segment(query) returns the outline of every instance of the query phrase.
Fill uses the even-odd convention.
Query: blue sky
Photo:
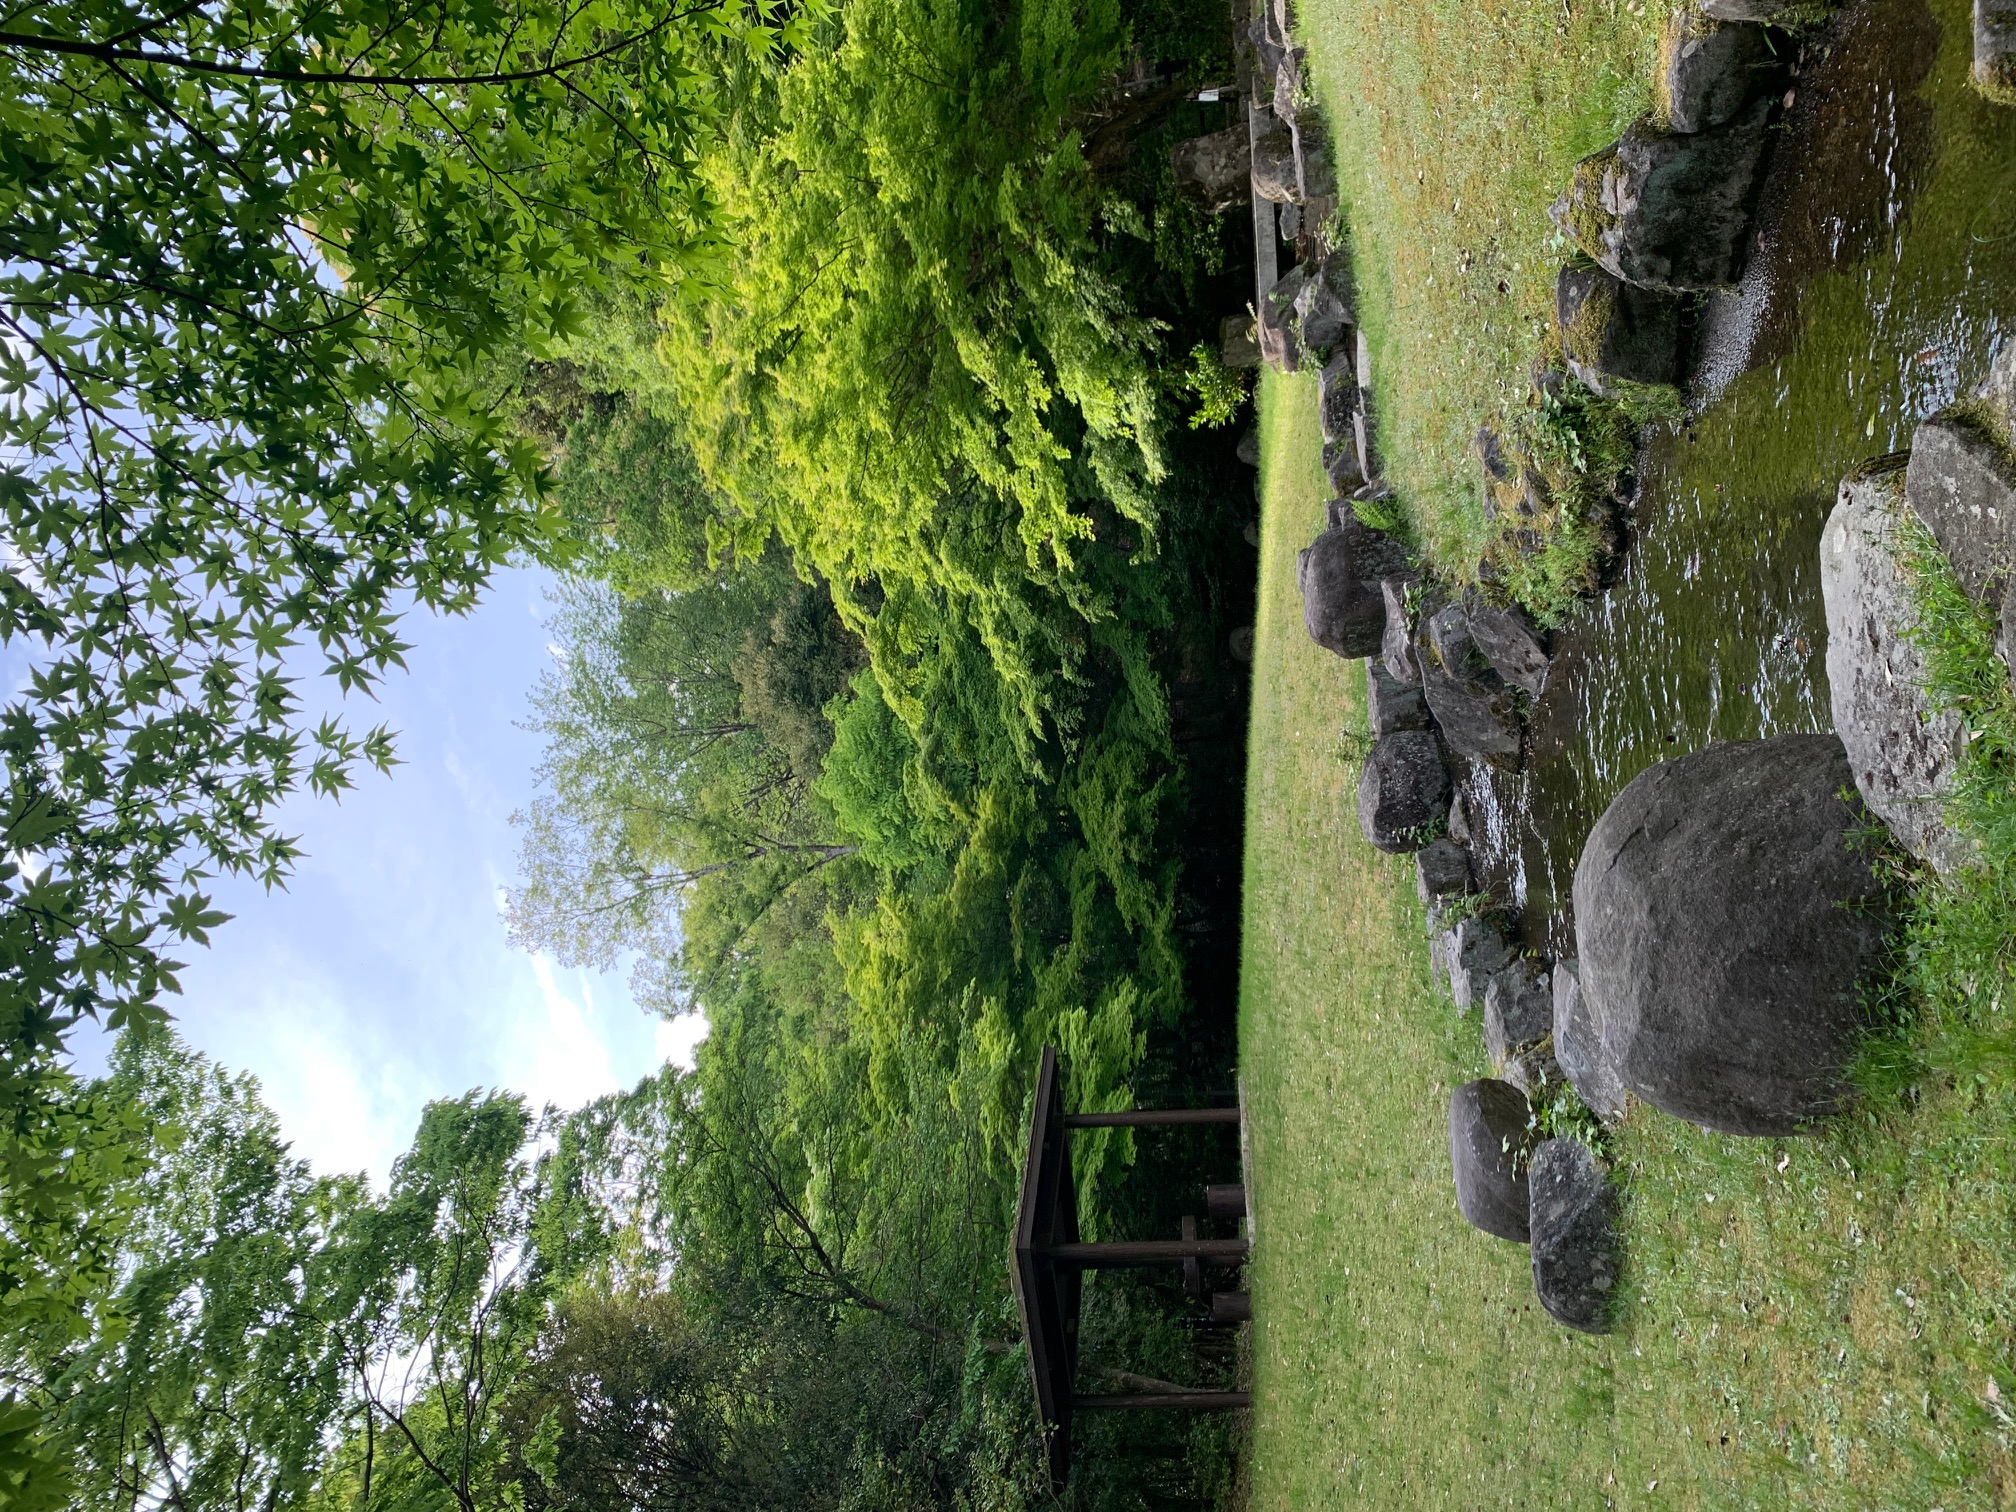
[[[346,712],[359,730],[382,720],[398,733],[399,765],[389,778],[367,770],[338,802],[297,795],[279,817],[308,853],[285,893],[226,879],[214,888],[218,906],[236,917],[212,933],[211,948],[185,947],[184,996],[170,1004],[183,1038],[218,1061],[256,1074],[297,1151],[325,1170],[367,1170],[379,1184],[409,1140],[425,1101],[477,1087],[506,1087],[568,1107],[635,1081],[669,1057],[689,1061],[698,1023],[665,1024],[634,1006],[623,975],[576,972],[508,946],[500,910],[502,889],[515,879],[517,838],[508,817],[529,799],[541,740],[523,728],[530,690],[549,661],[545,572],[517,568],[500,575],[481,608],[459,620],[418,614],[402,625],[409,670],[386,681],[376,706],[353,697]],[[103,1048],[80,1041],[78,1063],[89,1069]]]

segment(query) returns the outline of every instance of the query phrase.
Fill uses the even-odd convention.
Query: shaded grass
[[[1362,668],[1314,648],[1301,628],[1293,554],[1320,529],[1323,498],[1312,385],[1304,376],[1262,386],[1263,530],[1249,773],[1240,1056],[1251,1121],[1255,1244],[1251,1507],[1635,1507],[1972,1508],[2016,1505],[2016,1040],[2005,1027],[2016,872],[2002,858],[1974,879],[1921,886],[1907,930],[1907,974],[1925,1015],[1871,1057],[1871,1100],[1821,1138],[1770,1142],[1713,1135],[1636,1107],[1612,1141],[1625,1201],[1626,1295],[1618,1334],[1595,1340],[1556,1328],[1531,1300],[1527,1251],[1469,1230],[1455,1210],[1445,1150],[1448,1090],[1484,1067],[1480,1031],[1429,984],[1422,917],[1406,861],[1377,855],[1357,834],[1352,750],[1362,748]],[[1978,614],[1935,618],[1933,631],[1982,732],[1981,802],[2016,813],[2016,718],[1986,646],[1992,627]]]
[[[1651,105],[1661,8],[1594,0],[1302,0],[1297,7],[1314,85],[1331,129],[1363,327],[1370,343],[1381,455],[1433,563],[1450,576],[1468,576],[1497,534],[1484,515],[1474,440],[1478,425],[1526,410],[1531,362],[1552,343],[1554,279],[1566,251],[1546,213],[1577,159],[1604,145]],[[1539,522],[1543,535],[1578,524],[1571,518]]]

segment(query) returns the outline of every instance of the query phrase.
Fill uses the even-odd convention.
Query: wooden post
[[[1213,1322],[1233,1324],[1251,1321],[1251,1309],[1250,1294],[1244,1290],[1231,1292],[1214,1292],[1211,1297],[1211,1317]]]
[[[1224,1184],[1210,1184],[1205,1187],[1206,1206],[1209,1216],[1215,1219],[1235,1220],[1248,1216],[1245,1189],[1243,1183]]]

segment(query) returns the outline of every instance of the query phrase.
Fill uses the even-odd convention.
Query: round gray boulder
[[[1305,628],[1316,643],[1344,657],[1369,657],[1381,654],[1386,623],[1386,602],[1380,579],[1406,571],[1405,552],[1393,541],[1346,512],[1310,546],[1298,575],[1304,599]]]
[[[1399,730],[1381,737],[1375,744],[1361,774],[1358,791],[1358,816],[1365,838],[1378,849],[1395,854],[1417,851],[1426,843],[1426,830],[1441,816],[1451,789],[1437,740],[1430,730]]]
[[[1613,1192],[1604,1172],[1589,1148],[1575,1139],[1557,1138],[1542,1142],[1533,1152],[1529,1174],[1529,1225],[1535,1293],[1549,1314],[1566,1326],[1588,1333],[1609,1332],[1620,1258]]]
[[[1581,988],[1611,1061],[1628,1091],[1668,1113],[1722,1132],[1766,1137],[1800,1132],[1836,1108],[1845,1090],[1842,1074],[1866,1021],[1862,993],[1877,965],[1887,929],[1882,895],[1867,858],[1849,838],[1866,821],[1841,795],[1854,781],[1841,742],[1829,733],[1722,744],[1651,768],[1632,781],[1597,821],[1578,863],[1573,888]]]
[[[1522,1244],[1529,1239],[1530,1205],[1525,1156],[1531,1137],[1528,1129],[1529,1107],[1526,1097],[1508,1083],[1485,1078],[1459,1086],[1453,1094],[1449,1114],[1449,1142],[1458,1206],[1465,1219],[1485,1233]]]

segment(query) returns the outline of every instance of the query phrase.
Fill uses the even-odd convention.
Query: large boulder
[[[1237,370],[1257,369],[1262,360],[1257,331],[1257,322],[1250,313],[1226,317],[1220,324],[1220,357],[1225,366]]]
[[[1611,394],[1618,379],[1644,384],[1673,384],[1678,378],[1680,299],[1675,295],[1628,285],[1607,270],[1594,266],[1564,265],[1557,279],[1556,311],[1564,357],[1571,373],[1598,394]]]
[[[1575,872],[1573,898],[1581,982],[1605,1048],[1630,1093],[1669,1113],[1721,1132],[1766,1136],[1798,1133],[1837,1108],[1845,1092],[1843,1073],[1867,1021],[1863,998],[1884,946],[1887,920],[1882,891],[1854,834],[1865,822],[1858,805],[1842,799],[1854,780],[1840,740],[1828,733],[1719,745],[1652,767],[1629,783],[1594,825]]]
[[[1458,1206],[1464,1218],[1483,1232],[1517,1243],[1527,1242],[1530,1230],[1530,1198],[1525,1158],[1533,1137],[1528,1129],[1529,1107],[1526,1097],[1506,1082],[1486,1078],[1459,1086],[1452,1096],[1448,1121],[1449,1142]]]
[[[1347,513],[1310,546],[1302,579],[1305,626],[1313,641],[1343,657],[1370,657],[1381,653],[1387,611],[1380,580],[1405,572],[1405,553],[1395,542]]]
[[[1626,1111],[1626,1089],[1602,1042],[1579,982],[1579,962],[1574,958],[1557,959],[1552,974],[1554,1056],[1563,1075],[1585,1104],[1605,1123],[1615,1123]]]
[[[1341,260],[1327,258],[1317,264],[1296,298],[1296,318],[1303,347],[1314,354],[1331,354],[1324,370],[1328,374],[1334,369],[1342,378],[1350,379],[1352,312],[1341,289],[1348,286],[1348,275]]]
[[[1905,477],[1905,499],[1933,535],[1963,587],[1978,603],[1997,608],[2007,589],[2016,560],[2016,460],[1968,410],[1946,410],[1922,422],[1915,431]]]
[[[1649,288],[1677,291],[1714,289],[1735,283],[1742,273],[1767,139],[1765,128],[1770,102],[1761,100],[1728,126],[1690,134],[1665,130],[1647,118],[1633,124],[1616,143],[1582,160],[1574,169],[1568,189],[1550,210],[1557,225],[1591,259],[1623,281]]]
[[[1381,590],[1385,617],[1380,656],[1389,674],[1399,681],[1419,685],[1420,671],[1412,642],[1412,633],[1406,599],[1410,580],[1400,577],[1382,579]]]
[[[1529,1236],[1535,1292],[1547,1313],[1566,1326],[1591,1334],[1610,1331],[1620,1257],[1613,1191],[1593,1152],[1577,1139],[1557,1138],[1544,1141],[1533,1150],[1529,1172]]]
[[[1395,855],[1415,851],[1427,843],[1427,831],[1439,820],[1449,797],[1450,785],[1435,735],[1427,730],[1400,730],[1377,739],[1362,771],[1358,788],[1358,816],[1364,837],[1378,849]]]
[[[1730,124],[1753,102],[1776,91],[1785,74],[1788,50],[1761,25],[1751,22],[1725,22],[1683,14],[1664,39],[1662,65],[1666,93],[1667,123],[1675,132],[1693,133]]]
[[[1393,677],[1377,657],[1366,659],[1366,707],[1368,722],[1375,736],[1383,736],[1405,730],[1423,730],[1431,727],[1431,719],[1419,685],[1404,683]]]
[[[1291,125],[1295,157],[1297,200],[1302,203],[1331,198],[1336,194],[1336,180],[1329,158],[1324,124],[1310,111],[1302,110]]]
[[[1214,215],[1251,202],[1252,140],[1249,127],[1244,122],[1230,129],[1178,143],[1170,153],[1178,188]]]
[[[1342,440],[1323,443],[1321,457],[1326,476],[1334,493],[1341,496],[1354,494],[1365,482],[1356,447],[1348,437]]]
[[[1537,699],[1544,689],[1550,662],[1532,625],[1518,610],[1494,605],[1472,595],[1466,602],[1465,609],[1472,644],[1485,663],[1506,682],[1518,687]]]
[[[1975,0],[1973,20],[1974,57],[1972,75],[1975,85],[1990,99],[2005,105],[2016,105],[2016,0]]]
[[[1846,479],[1821,537],[1821,580],[1828,630],[1826,662],[1835,725],[1863,799],[1907,849],[1943,872],[1965,865],[1973,849],[1945,820],[1943,804],[1951,790],[1963,730],[1956,711],[1936,709],[1926,695],[1927,658],[1914,633],[1918,618],[1898,555],[1906,520],[1899,472]]]

